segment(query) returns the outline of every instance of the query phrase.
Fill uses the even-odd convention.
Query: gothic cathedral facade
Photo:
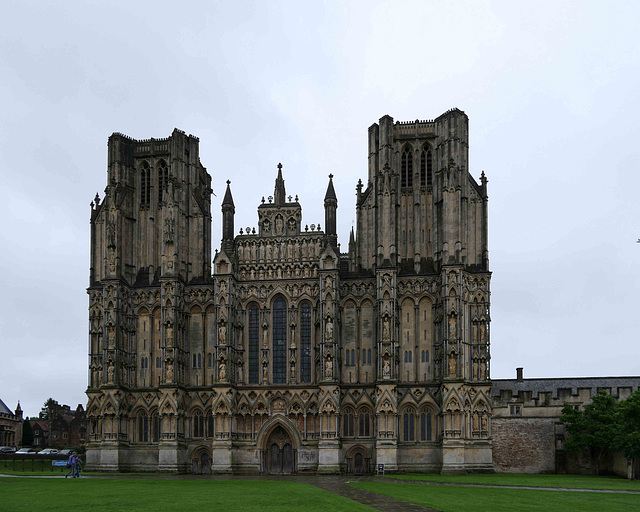
[[[91,261],[89,295],[90,361],[87,464],[89,469],[243,474],[334,473],[367,473],[384,464],[385,471],[455,472],[492,471],[490,376],[490,278],[487,235],[487,181],[483,172],[478,183],[468,172],[468,117],[456,108],[432,120],[397,123],[386,115],[368,129],[368,181],[356,184],[356,231],[352,230],[346,253],[341,253],[337,235],[337,198],[330,174],[324,201],[325,226],[305,225],[298,197],[286,196],[282,165],[278,167],[273,195],[258,206],[258,227],[234,230],[235,209],[229,180],[222,204],[222,241],[211,262],[211,177],[199,161],[199,140],[176,129],[168,139],[135,140],[116,133],[108,142],[108,182],[102,202],[97,195],[91,207]]]

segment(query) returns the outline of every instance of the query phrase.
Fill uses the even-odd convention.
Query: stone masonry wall
[[[506,418],[494,418],[492,422],[493,452],[494,471],[509,473],[544,473],[555,472],[555,449],[554,418],[535,418],[510,417]]]

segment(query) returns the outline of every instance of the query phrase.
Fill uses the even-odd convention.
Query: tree
[[[33,430],[28,417],[23,422],[23,427],[21,445],[24,446],[30,446],[33,444],[34,436]]]
[[[625,457],[632,460],[640,458],[640,390],[637,390],[619,405],[619,413],[620,429],[617,441],[617,448],[624,453]]]
[[[40,418],[44,420],[52,419],[52,416],[55,408],[59,405],[57,401],[52,398],[48,398],[43,405],[40,414]]]
[[[571,435],[565,443],[565,450],[570,453],[579,451],[584,448],[590,448],[593,456],[596,461],[596,471],[599,472],[600,464],[607,450],[615,449],[619,446],[621,429],[620,416],[620,405],[613,396],[602,391],[593,397],[592,402],[585,406],[583,411],[574,409],[570,404],[565,403],[560,420],[565,424],[567,429]]]

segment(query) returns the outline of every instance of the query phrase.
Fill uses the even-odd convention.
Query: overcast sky
[[[433,118],[455,106],[466,112],[470,120],[470,172],[477,178],[484,169],[489,180],[490,261],[492,272],[492,378],[513,378],[516,366],[524,366],[526,377],[640,375],[639,221],[640,161],[640,2],[511,2],[379,2],[375,1],[311,2],[120,2],[114,1],[44,2],[4,0],[0,34],[0,266],[0,398],[13,410],[19,399],[26,415],[36,416],[48,396],[74,407],[86,403],[90,201],[106,184],[107,137],[116,130],[138,139],[168,137],[175,126],[200,138],[200,157],[213,178],[213,237],[215,250],[221,237],[220,206],[226,179],[230,179],[236,207],[236,228],[256,225],[259,198],[272,194],[277,163],[282,161],[287,194],[299,194],[305,223],[324,223],[323,199],[329,173],[333,173],[338,201],[339,236],[345,251],[355,214],[355,185],[367,176],[367,128],[386,113],[399,121]]]

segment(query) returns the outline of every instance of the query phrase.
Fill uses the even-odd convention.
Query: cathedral
[[[282,165],[277,166],[273,191],[265,182],[265,198],[257,206],[257,227],[235,229],[235,209],[230,180],[223,198],[221,242],[212,259],[211,176],[199,160],[199,139],[176,129],[167,139],[136,140],[115,132],[108,140],[108,177],[103,199],[96,195],[91,205],[91,252],[89,296],[89,356],[87,469],[104,471],[156,471],[176,473],[269,474],[408,472],[466,473],[492,470],[492,411],[490,393],[490,333],[487,178],[473,178],[468,167],[468,116],[455,108],[432,120],[399,122],[386,115],[368,129],[368,174],[356,184],[356,229],[351,231],[347,252],[340,252],[337,233],[338,198],[330,174],[324,199],[324,226],[304,223],[299,197],[287,196]]]

